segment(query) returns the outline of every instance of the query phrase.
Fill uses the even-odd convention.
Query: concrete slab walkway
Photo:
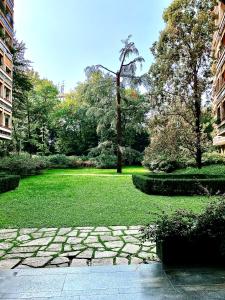
[[[107,265],[136,264],[147,263],[151,261],[157,260],[154,243],[148,242],[142,243],[140,230],[141,226],[112,226],[108,227],[87,227],[53,228],[46,228],[0,229],[0,269],[29,268],[58,267],[67,267],[92,266]]]
[[[67,268],[39,269],[17,270],[0,271],[0,300],[16,299],[50,300],[140,300],[189,299],[225,299],[225,270],[219,269],[171,269],[165,270],[160,263],[153,263],[148,265],[113,266],[99,267]]]

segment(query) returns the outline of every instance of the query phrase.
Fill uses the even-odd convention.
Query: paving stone
[[[110,235],[111,233],[111,231],[107,232],[91,232],[90,235],[93,236],[99,236]]]
[[[80,230],[94,230],[94,227],[89,226],[85,226],[83,227],[75,227],[75,229]]]
[[[128,261],[129,262],[127,258],[125,258],[117,257],[116,260],[116,265],[128,265]]]
[[[123,232],[127,235],[140,235],[141,234],[139,230],[126,230]]]
[[[56,265],[69,263],[71,261],[66,257],[58,257],[56,258],[51,261],[51,265]]]
[[[128,253],[133,254],[137,253],[140,249],[141,248],[137,245],[132,244],[128,243],[129,244],[126,244],[122,250],[123,252],[127,252]]]
[[[58,252],[48,251],[38,251],[36,255],[38,257],[47,257],[54,256],[58,254]]]
[[[75,257],[82,251],[70,251],[72,252],[63,253],[58,256],[62,257]]]
[[[85,259],[73,259],[71,263],[70,267],[79,267],[88,266],[88,261]]]
[[[9,233],[16,232],[19,230],[17,229],[0,229],[0,234],[5,234]]]
[[[6,254],[4,257],[4,259],[8,259],[9,257],[9,259],[14,258],[22,258],[20,259],[25,258],[27,258],[33,256],[33,253],[9,253],[11,254]]]
[[[109,227],[113,230],[125,230],[129,228],[126,226],[111,226]]]
[[[122,251],[119,255],[119,257],[127,258],[131,255],[127,253],[122,253]]]
[[[83,250],[86,250],[87,248],[87,246],[86,245],[78,244],[76,245],[72,245],[72,250],[76,251],[81,250],[79,251]]]
[[[10,249],[13,245],[12,243],[7,243],[3,242],[1,243],[0,241],[0,250],[6,250]]]
[[[71,228],[60,228],[57,234],[58,236],[61,235],[65,235],[71,231],[73,229]]]
[[[124,242],[120,241],[111,241],[110,242],[106,242],[103,244],[107,247],[105,248],[120,248],[124,246]]]
[[[100,238],[103,242],[110,241],[121,241],[120,237],[106,236],[101,236]]]
[[[143,227],[144,226],[138,225],[136,226],[130,226],[129,225],[128,230],[136,230],[140,231]]]
[[[67,237],[76,237],[78,234],[78,230],[73,230],[65,235],[69,236]]]
[[[4,232],[0,233],[0,240],[9,239],[15,239],[17,236],[17,231],[12,231],[14,232]]]
[[[0,257],[4,256],[5,255],[5,251],[1,250],[0,251]]]
[[[21,260],[19,259],[7,259],[5,260],[1,260],[0,263],[0,269],[11,269],[13,268],[20,263]]]
[[[83,240],[83,238],[75,237],[69,237],[67,241],[68,244],[73,244],[71,245],[80,244]]]
[[[37,251],[38,251],[39,247],[38,246],[28,247],[20,246],[22,247],[16,247],[11,249],[10,252],[11,253],[33,253]]]
[[[88,232],[82,232],[78,234],[78,237],[86,238],[89,234]]]
[[[55,232],[59,229],[57,228],[42,228],[37,231],[39,232]]]
[[[44,267],[52,258],[53,257],[35,257],[31,258],[26,258],[23,262],[23,263],[21,264],[26,265],[36,268]]]
[[[80,233],[90,233],[95,229],[91,228],[93,229],[79,229]]]
[[[77,255],[77,258],[83,259],[81,258],[91,259],[93,256],[94,251],[90,249],[88,249],[84,251]]]
[[[116,231],[112,231],[112,235],[115,236],[120,236],[124,235],[122,231],[120,230],[114,230]]]
[[[45,232],[43,236],[44,237],[55,237],[56,235],[56,233],[54,232]]]
[[[86,243],[87,247],[92,248],[104,248],[104,246],[100,243],[89,243],[91,244],[87,244]]]
[[[31,237],[35,239],[40,238],[42,238],[43,234],[44,233],[40,233],[36,232],[38,233],[34,232],[36,233],[31,233]]]
[[[143,243],[142,242],[142,246],[146,247],[144,246],[149,247],[155,245],[155,243],[149,241],[147,241]]]
[[[138,257],[145,259],[149,259],[151,255],[150,253],[146,252],[140,252],[139,254],[138,252]]]
[[[28,242],[23,244],[23,246],[45,246],[49,244],[52,240],[52,238],[50,237],[44,237],[46,238],[42,238],[34,240]]]
[[[18,237],[17,238],[16,240],[21,242],[30,240],[32,238],[28,235],[22,235]]]
[[[93,230],[96,232],[106,232],[111,231],[109,228],[105,227],[97,227]]]
[[[23,269],[31,269],[33,268],[26,265],[21,265],[21,264],[17,266],[16,265],[15,269],[20,269],[18,270]]]
[[[58,252],[62,251],[62,244],[61,243],[59,244],[60,243],[55,244],[57,243],[53,243],[49,245],[46,249],[46,251],[54,251]]]
[[[128,243],[139,244],[140,246],[141,242],[139,239],[132,236],[124,236],[122,237],[125,242]]]
[[[25,235],[33,233],[39,229],[36,228],[22,228],[24,229],[20,229],[19,232],[20,235]]]
[[[55,243],[65,243],[67,239],[67,237],[65,236],[56,236],[53,241]]]
[[[87,237],[84,241],[85,244],[94,243],[99,242],[98,237],[96,236],[91,236]]]
[[[64,245],[64,251],[72,251],[72,246],[70,245]]]
[[[101,259],[93,259],[91,262],[91,266],[100,266],[109,265],[113,265],[113,259],[111,258],[103,258]]]
[[[106,258],[115,257],[117,254],[117,252],[109,251],[101,251],[103,252],[98,251],[96,252],[95,253],[95,258]]]
[[[143,263],[143,259],[141,259],[137,257],[132,257],[131,260],[131,262],[129,263],[134,264],[142,264]]]

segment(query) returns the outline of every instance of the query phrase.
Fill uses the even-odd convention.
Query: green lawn
[[[0,195],[0,228],[17,227],[49,227],[113,225],[133,225],[149,223],[154,221],[156,217],[155,213],[163,209],[168,210],[182,208],[191,209],[195,211],[200,211],[205,205],[209,201],[207,197],[198,196],[194,197],[174,197],[150,196],[143,193],[133,187],[131,173],[144,173],[147,171],[140,167],[131,167],[125,169],[123,175],[117,175],[114,170],[79,169],[77,170],[50,170],[41,175],[22,179],[19,188],[13,191]]]

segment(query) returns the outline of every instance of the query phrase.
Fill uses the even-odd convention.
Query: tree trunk
[[[194,89],[195,97],[194,101],[195,109],[195,136],[196,140],[195,143],[195,158],[197,167],[200,169],[202,168],[202,155],[201,136],[201,100],[199,99],[198,92],[198,82],[197,75],[195,72],[194,77]]]
[[[117,173],[122,173],[122,154],[121,150],[122,142],[122,131],[121,108],[121,103],[120,84],[120,75],[121,74],[117,73],[116,82],[117,86],[116,105],[116,121],[117,139]]]

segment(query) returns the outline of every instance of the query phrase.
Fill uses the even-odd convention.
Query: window
[[[5,127],[8,128],[10,127],[10,116],[6,114],[5,115]]]
[[[0,111],[0,126],[3,126],[3,113],[4,112]]]
[[[218,107],[217,112],[217,124],[220,124],[221,122],[221,112],[220,107]]]
[[[6,72],[10,77],[12,75],[12,71],[6,66]]]
[[[3,66],[4,64],[4,57],[2,53],[0,53],[0,66]]]
[[[11,90],[9,88],[5,87],[5,98],[6,100],[11,102]]]

